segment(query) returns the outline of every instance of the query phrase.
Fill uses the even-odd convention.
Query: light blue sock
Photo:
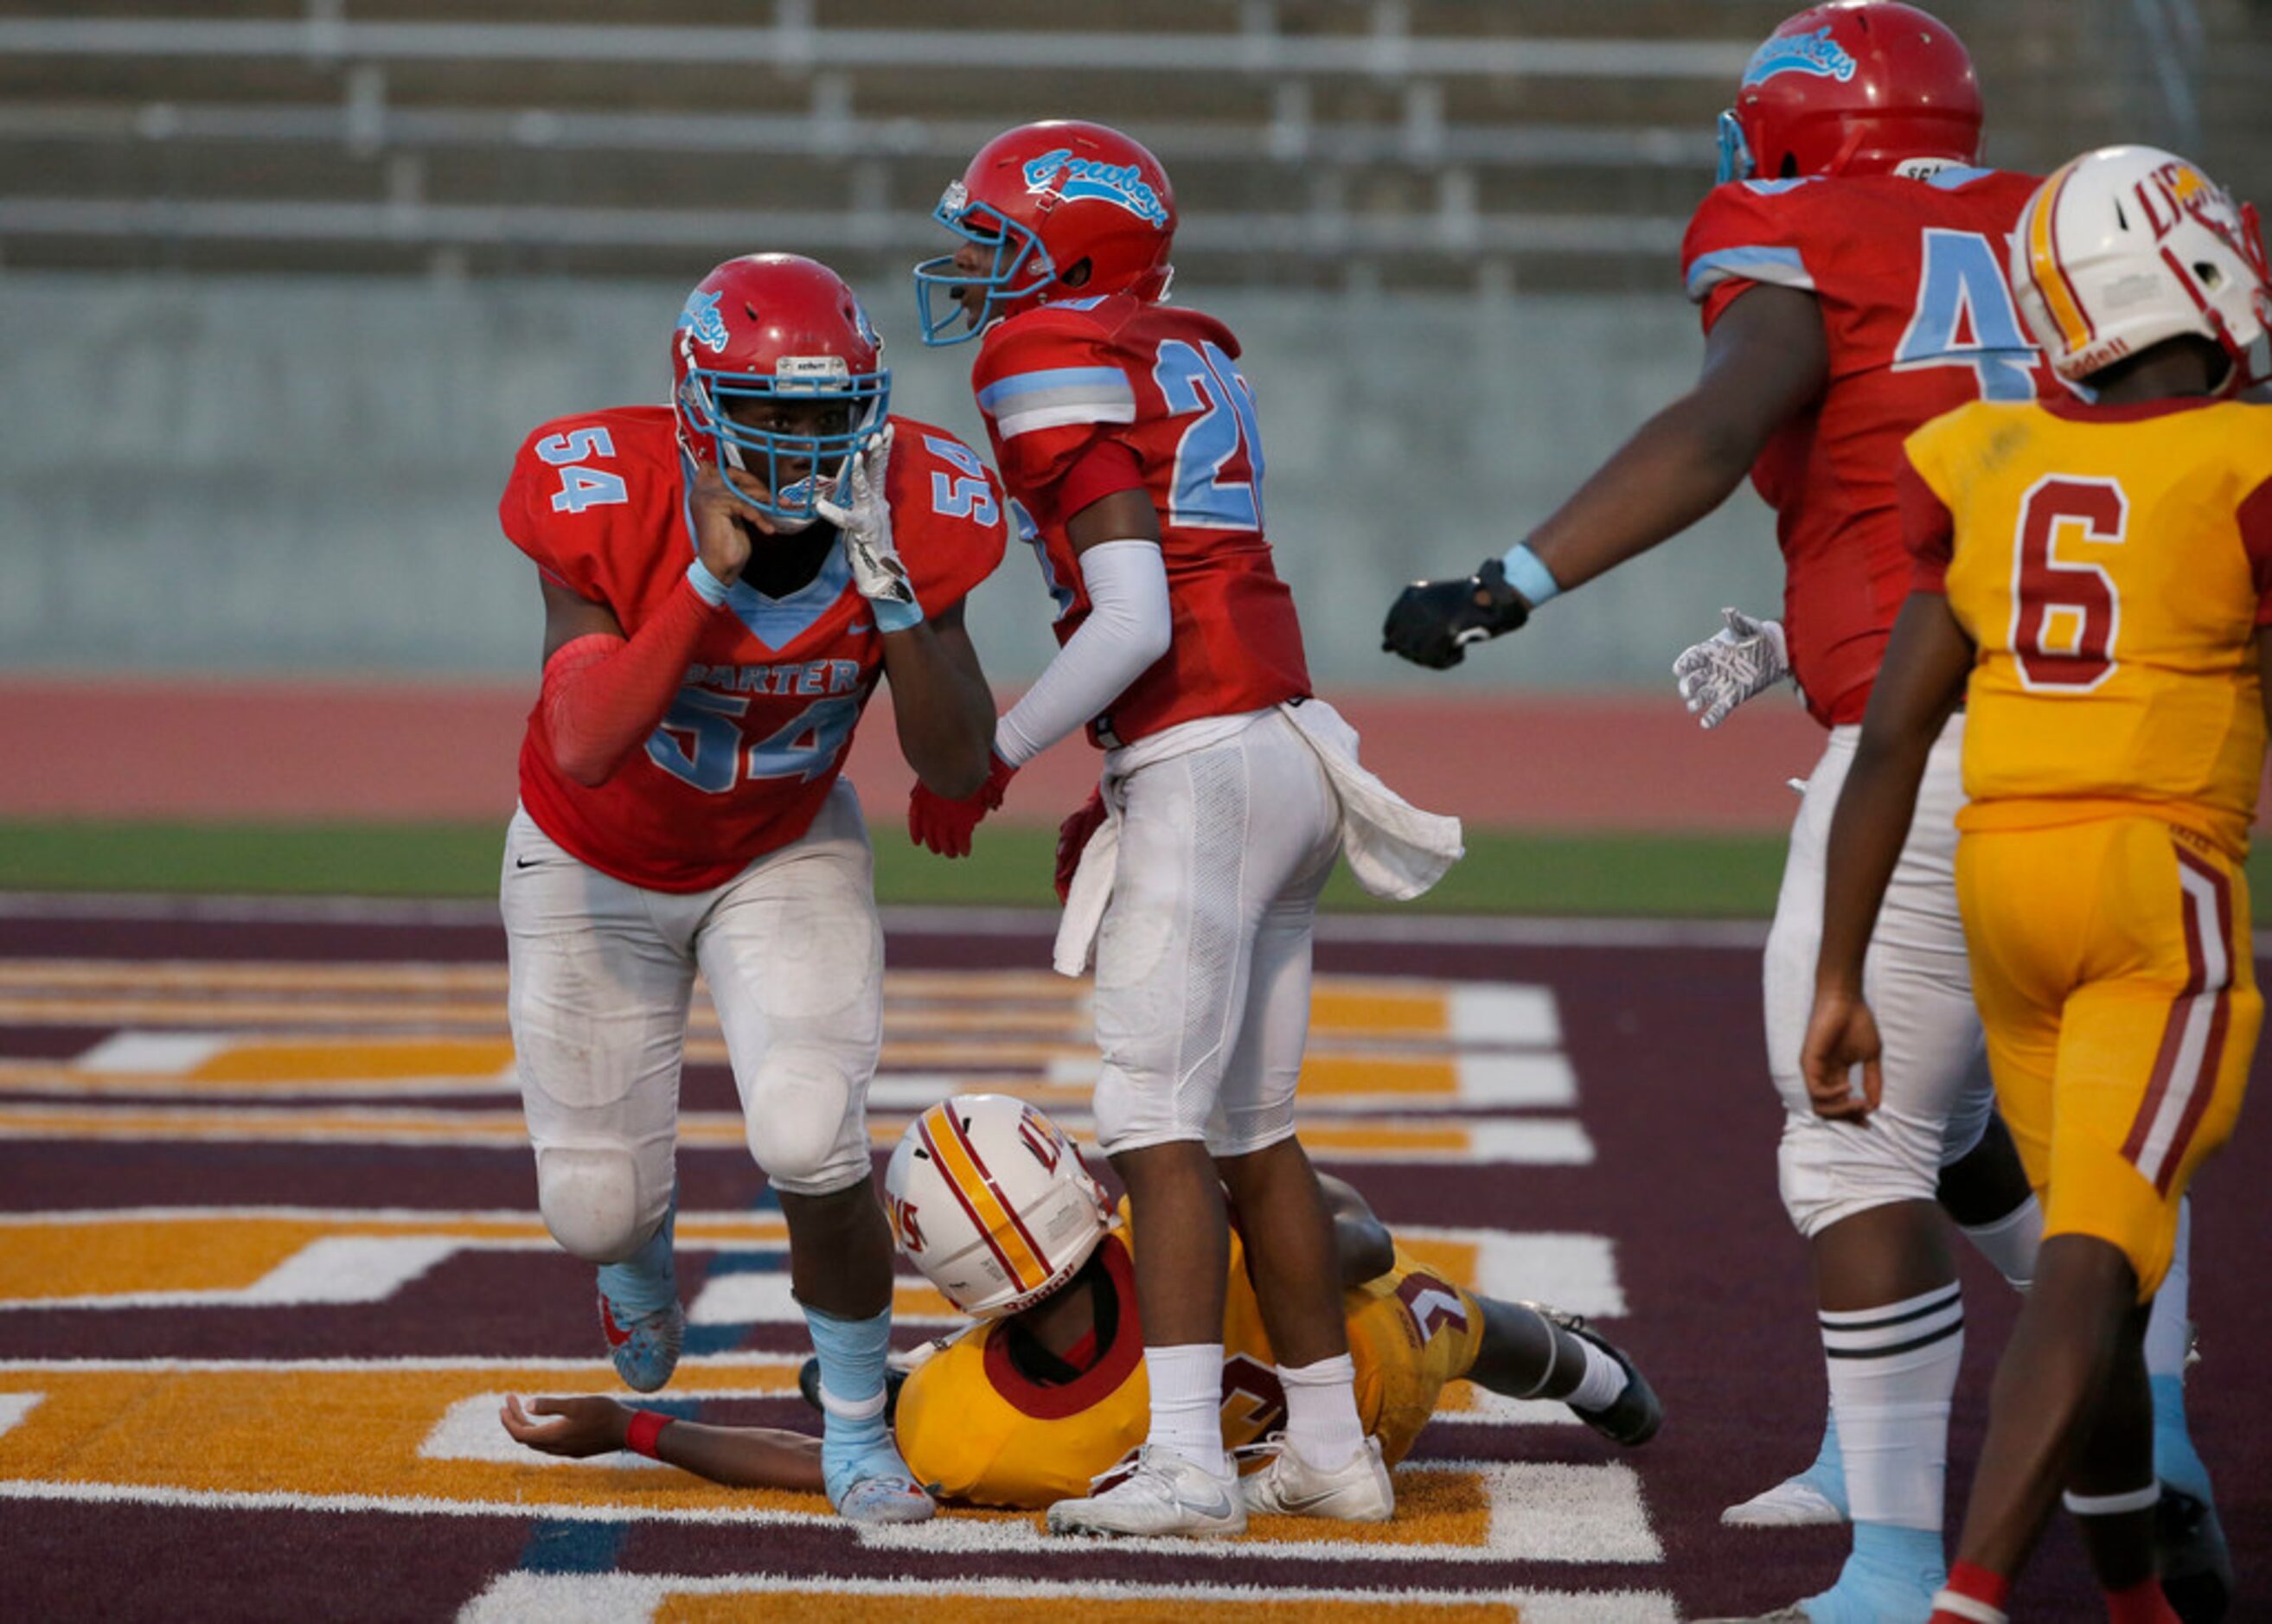
[[[669,1307],[676,1300],[674,1254],[676,1198],[656,1232],[626,1260],[599,1267],[598,1287],[622,1319],[636,1319]]]
[[[893,1448],[886,1418],[886,1381],[891,1319],[889,1308],[863,1320],[841,1320],[806,1305],[803,1311],[818,1360],[825,1419],[824,1472],[833,1478],[836,1467],[852,1464],[879,1446]]]
[[[2171,1374],[2149,1376],[2154,1419],[2154,1465],[2156,1477],[2163,1482],[2205,1501],[2213,1501],[2212,1480],[2190,1437],[2184,1404],[2182,1375]]]
[[[1842,1448],[1834,1412],[1827,1412],[1824,1433],[1814,1462],[1798,1476],[1834,1503],[1842,1517],[1849,1515]]]
[[[1863,1522],[1853,1526],[1853,1550],[1832,1589],[1799,1604],[1812,1624],[1889,1624],[1895,1620],[1924,1620],[1932,1611],[1932,1597],[1947,1580],[1939,1531]]]

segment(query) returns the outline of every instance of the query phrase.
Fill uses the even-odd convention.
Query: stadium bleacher
[[[223,8],[187,0],[12,0],[0,16],[0,255],[23,267],[633,275],[665,273],[756,242],[794,242],[862,275],[895,270],[933,242],[924,212],[972,148],[998,128],[1029,117],[1080,113],[1140,130],[1176,174],[1186,219],[1178,260],[1212,283],[1656,290],[1712,161],[1712,121],[1753,44],[1789,10],[1790,0],[1605,0],[1590,5],[1461,0],[1125,0],[1071,8],[1035,0],[944,6],[932,0],[248,0]],[[2246,0],[1949,0],[1939,9],[1967,35],[1991,93],[1991,157],[2025,168],[2116,136],[2185,145],[2245,194],[2264,197],[2272,169],[2261,65],[2272,58],[2272,17]]]

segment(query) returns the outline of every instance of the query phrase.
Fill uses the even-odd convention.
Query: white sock
[[[1222,1479],[1232,1472],[1222,1443],[1221,1418],[1223,1347],[1219,1344],[1146,1346],[1144,1359],[1150,1389],[1150,1445],[1167,1449]]]
[[[1300,1367],[1276,1367],[1287,1403],[1287,1441],[1311,1465],[1329,1471],[1344,1464],[1364,1447],[1364,1434],[1354,1398],[1354,1361],[1347,1353]]]
[[[1963,1346],[1961,1288],[1953,1283],[1908,1300],[1865,1310],[1820,1314],[1832,1406],[1842,1450],[1846,1488],[1851,1521],[1932,1531],[1937,1540],[1942,1525],[1948,1416]]]
[[[1614,1402],[1626,1389],[1629,1379],[1624,1367],[1604,1352],[1581,1337],[1573,1337],[1585,1352],[1586,1370],[1574,1389],[1561,1401],[1573,1408],[1596,1412]]]
[[[2144,1360],[2149,1376],[2182,1375],[2192,1342],[2189,1317],[2189,1257],[2192,1224],[2190,1197],[2180,1202],[2178,1232],[2171,1264],[2153,1302],[2144,1337]]]
[[[2044,1212],[2032,1192],[2020,1205],[2000,1218],[1982,1225],[1961,1225],[1962,1231],[1984,1257],[2023,1295],[2030,1287],[2042,1237]]]

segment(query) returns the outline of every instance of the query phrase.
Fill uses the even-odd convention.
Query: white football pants
[[[1117,870],[1097,939],[1094,1007],[1102,1066],[1095,1099],[1098,1143],[1108,1156],[1173,1141],[1203,1141],[1216,1157],[1250,1154],[1293,1135],[1293,1101],[1308,1028],[1315,904],[1339,853],[1339,801],[1316,756],[1293,723],[1275,710],[1259,713],[1224,737],[1224,718],[1189,725],[1192,737],[1214,741],[1177,754],[1169,732],[1107,756],[1105,786],[1122,808]]]
[[[1805,788],[1763,963],[1766,1035],[1771,1073],[1787,1110],[1779,1153],[1781,1195],[1793,1223],[1808,1238],[1844,1218],[1896,1201],[1934,1199],[1940,1169],[1977,1147],[1994,1106],[1983,1032],[1974,1000],[1954,885],[1955,815],[1963,803],[1961,764],[1964,717],[1952,718],[1930,756],[1909,835],[1888,886],[1865,965],[1865,994],[1883,1039],[1881,1105],[1865,1125],[1824,1121],[1811,1107],[1798,1062],[1812,1000],[1821,928],[1827,846],[1831,820],[1860,735],[1857,726],[1837,726]]]
[[[743,1105],[751,1153],[778,1189],[816,1196],[848,1188],[871,1173],[863,1102],[880,1054],[883,941],[873,894],[871,855],[854,790],[840,779],[806,835],[710,890],[680,895],[636,887],[587,866],[561,849],[521,810],[509,828],[500,889],[510,953],[510,1017],[527,1127],[536,1158],[541,1211],[563,1248],[594,1263],[617,1262],[637,1249],[661,1224],[672,1201],[678,1084],[691,994],[698,967],[712,991]]]

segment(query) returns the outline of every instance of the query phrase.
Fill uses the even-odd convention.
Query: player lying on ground
[[[1130,1469],[1150,1426],[1130,1231],[1111,1217],[1074,1147],[1043,1113],[1004,1096],[963,1096],[930,1109],[902,1136],[886,1181],[898,1243],[938,1289],[978,1322],[926,1346],[897,1396],[896,1435],[910,1471],[945,1498],[968,1504],[1038,1510]],[[1473,1296],[1414,1263],[1351,1187],[1327,1178],[1342,1309],[1362,1424],[1392,1464],[1409,1450],[1447,1383],[1462,1378],[1508,1397],[1559,1400],[1596,1431],[1625,1446],[1646,1442],[1662,1423],[1657,1398],[1625,1355],[1575,1318],[1543,1307]],[[501,1419],[516,1440],[545,1453],[580,1458],[632,1447],[714,1481],[742,1486],[814,1490],[820,1484],[815,1441],[800,1432],[672,1421],[602,1397],[542,1398],[506,1404]],[[1285,1403],[1244,1255],[1234,1235],[1228,1273],[1218,1407],[1222,1445],[1259,1464],[1282,1449]],[[1254,1511],[1300,1510],[1261,1498],[1259,1471],[1234,1490]]]
[[[2046,1211],[2036,1280],[1999,1367],[1955,1566],[1932,1615],[1938,1624],[2000,1624],[2008,1588],[2065,1489],[2116,1624],[2175,1620],[2169,1602],[2186,1591],[2189,1616],[2216,1616],[2225,1601],[2197,1583],[2156,1583],[2152,1410],[2143,1346],[2148,1310],[2172,1259],[2187,1181],[2232,1130],[2261,1024],[2245,871],[2272,686],[2272,409],[2218,398],[2272,374],[2272,283],[2255,224],[2191,164],[2149,147],[2111,147],[2058,170],[2032,197],[2011,243],[2011,279],[2028,323],[2060,373],[2089,397],[1961,407],[1909,437],[1901,507],[1917,566],[1832,827],[1817,994],[1803,1056],[1810,1094],[1824,1117],[1873,1124],[1882,1050],[1863,980],[1865,948],[1935,739],[1954,706],[1968,706],[1957,886],[1999,1100]]]
[[[546,615],[543,683],[520,753],[520,808],[509,831],[501,893],[510,953],[510,1018],[543,1218],[557,1241],[598,1269],[602,1326],[625,1384],[649,1392],[669,1381],[684,1337],[672,1259],[676,1102],[689,1002],[698,969],[710,987],[745,1113],[749,1148],[778,1194],[790,1234],[791,1270],[833,1399],[823,1462],[832,1501],[859,1521],[929,1516],[882,1423],[892,1243],[873,1187],[863,1105],[881,1039],[882,948],[867,838],[855,793],[838,773],[865,702],[887,676],[902,753],[924,782],[960,793],[984,778],[992,701],[961,621],[963,599],[999,562],[1006,536],[998,492],[975,455],[941,430],[891,417],[879,341],[848,287],[828,268],[796,256],[763,254],[721,264],[689,296],[673,334],[674,405],[587,412],[542,425],[523,445],[499,511],[506,536],[537,564]]]
[[[1902,436],[1969,399],[2023,400],[2058,387],[2022,329],[2002,272],[2002,250],[2035,178],[1977,167],[1983,113],[1973,63],[1955,34],[1921,10],[1886,0],[1839,0],[1790,17],[1759,48],[1723,121],[1723,180],[1698,208],[1683,245],[1684,279],[1708,333],[1696,387],[1653,419],[1522,542],[1468,579],[1416,584],[1398,599],[1383,629],[1386,646],[1424,666],[1457,664],[1469,644],[1519,629],[1544,604],[1668,540],[1718,506],[1749,475],[1775,515],[1788,577],[1782,631],[1810,713],[1829,731],[1797,811],[1762,971],[1770,1077],[1785,1107],[1777,1164],[1784,1208],[1811,1251],[1831,1417],[1811,1468],[1725,1513],[1728,1523],[1759,1525],[1852,1518],[1853,1547],[1834,1585],[1795,1605],[1813,1624],[1867,1624],[1924,1614],[1941,1579],[1947,1421],[1962,1355],[1963,1308],[1939,1204],[2014,1286],[2031,1278],[2042,1216],[1994,1108],[1952,877],[1963,717],[1943,730],[1867,965],[1887,1039],[1885,1107],[1868,1130],[1813,1115],[1799,1066],[1819,940],[1824,838],[1908,576],[1893,487]],[[2186,1341],[2181,1274],[2154,1341],[2162,1474],[2206,1502],[2208,1478],[2186,1434],[2179,1386]],[[1773,680],[1766,636],[1730,628],[1727,643],[1702,645],[1682,663],[1706,714]],[[2199,1567],[2224,1565],[2213,1525],[2203,1519]],[[1725,686],[1699,687],[1713,666]]]
[[[983,794],[957,801],[916,790],[910,830],[935,852],[960,855],[1020,764],[1078,729],[1105,752],[1099,792],[1061,831],[1059,971],[1081,974],[1094,944],[1097,1140],[1130,1192],[1154,1424],[1142,1468],[1104,1492],[1052,1509],[1055,1531],[1236,1532],[1216,1418],[1228,1190],[1237,1210],[1288,1397],[1288,1445],[1268,1471],[1312,1516],[1378,1519],[1393,1509],[1391,1478],[1359,1427],[1331,1263],[1331,1225],[1292,1116],[1309,1017],[1312,915],[1338,855],[1373,894],[1408,898],[1427,890],[1461,853],[1458,821],[1413,809],[1357,764],[1356,732],[1312,691],[1294,600],[1272,562],[1259,418],[1235,335],[1210,316],[1165,302],[1177,215],[1170,181],[1150,152],[1121,132],[1080,121],[1049,121],[1005,132],[979,151],[935,211],[955,250],[916,269],[926,343],[977,339],[972,381],[1004,482],[1035,545],[1057,614],[1058,655],[996,728],[994,771]]]

